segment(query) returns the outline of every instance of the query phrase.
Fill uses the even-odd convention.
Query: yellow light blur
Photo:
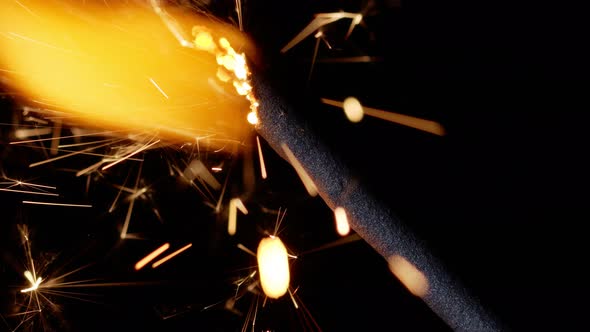
[[[267,237],[262,239],[258,247],[257,253],[258,269],[259,267],[261,285],[265,295],[271,298],[276,299],[284,295],[288,290],[290,279],[290,275],[287,250],[283,243],[277,236],[272,237]]]
[[[343,102],[343,107],[345,114],[349,121],[354,122],[359,122],[362,120],[364,113],[363,107],[358,99],[354,97],[347,97]]]
[[[344,208],[342,207],[338,207],[334,209],[335,220],[336,222],[336,228],[339,235],[344,236],[348,235],[350,231],[350,228],[346,212]]]
[[[398,255],[393,255],[388,259],[389,267],[393,273],[405,286],[412,294],[419,297],[423,297],[429,292],[429,284],[426,276],[411,263],[403,257]]]
[[[238,96],[231,84],[222,84],[224,92],[211,86],[210,79],[216,77],[218,68],[215,57],[208,52],[184,48],[167,28],[159,16],[147,7],[137,3],[111,2],[107,6],[101,1],[70,1],[30,0],[21,5],[18,1],[0,1],[0,69],[8,86],[26,97],[26,101],[39,107],[66,112],[66,122],[104,129],[143,131],[157,131],[160,138],[175,140],[184,140],[213,133],[219,136],[242,140],[252,129],[244,120],[251,107],[249,100]],[[172,7],[169,12],[183,30],[190,31],[194,25],[204,26],[227,39],[237,49],[249,51],[253,47],[238,30],[207,17],[184,11],[174,11]],[[211,47],[212,39],[199,35],[195,41],[203,48]]]

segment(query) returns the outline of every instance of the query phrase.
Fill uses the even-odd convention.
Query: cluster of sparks
[[[123,184],[111,184],[118,191],[108,211],[112,213],[124,200],[128,205],[120,234],[121,239],[138,238],[129,232],[135,201],[149,196],[150,186],[141,184],[144,153],[157,149],[170,148],[176,151],[190,151],[183,161],[169,162],[169,175],[179,178],[190,184],[216,213],[221,213],[223,203],[227,201],[227,233],[233,237],[237,231],[238,211],[245,215],[249,213],[246,203],[238,197],[225,198],[229,172],[225,172],[225,181],[218,181],[216,174],[226,170],[220,165],[206,165],[201,154],[203,146],[210,146],[212,151],[223,153],[226,145],[238,146],[237,141],[217,138],[214,133],[204,134],[180,145],[167,142],[157,130],[121,130],[95,131],[62,125],[62,120],[67,119],[61,111],[51,110],[51,105],[45,104],[38,108],[23,105],[23,115],[27,125],[20,126],[14,132],[15,141],[9,143],[42,150],[48,158],[29,164],[30,169],[75,156],[93,157],[99,160],[84,168],[75,170],[76,177],[87,176],[89,185],[94,175],[105,176],[111,168],[123,163],[139,163],[134,179],[130,179],[131,171]],[[231,84],[239,96],[244,96],[249,103],[248,122],[254,125],[258,123],[257,113],[259,104],[250,81],[250,75],[245,54],[237,52],[225,36],[216,37],[216,32],[206,26],[198,25],[192,28],[193,39],[189,40],[176,22],[157,0],[150,0],[153,10],[179,42],[179,46],[214,55],[217,65],[216,77],[220,82]],[[248,292],[259,295],[260,288],[264,294],[263,306],[267,298],[278,299],[288,293],[295,308],[304,307],[291,286],[289,259],[297,258],[287,248],[278,235],[278,228],[284,217],[279,213],[275,231],[262,238],[255,253],[239,243],[239,248],[256,257],[258,268],[236,282],[236,295],[225,302],[225,308],[232,311],[236,301]],[[43,301],[52,303],[44,294],[65,295],[54,288],[69,286],[73,283],[56,282],[72,273],[55,278],[41,276],[35,266],[26,227],[20,232],[26,244],[27,268],[22,272],[28,284],[20,290],[21,294],[29,296],[30,303],[20,315],[24,317],[11,330],[16,331],[42,310]],[[325,98],[320,100],[325,104],[342,108],[350,121],[357,122],[367,115],[398,123],[438,135],[444,135],[444,129],[435,122],[362,106],[356,98],[351,97],[341,102]],[[324,40],[321,27],[341,19],[352,19],[347,38],[357,25],[362,24],[363,13],[341,13],[319,13],[312,23],[281,50],[283,54],[309,35],[314,34],[318,41]],[[0,191],[36,196],[60,198],[58,187],[14,179],[3,173],[0,182]],[[192,242],[177,248],[171,253],[165,254],[172,247],[167,241],[136,262],[134,270],[139,271],[150,264],[155,269],[192,247]],[[316,196],[318,191],[309,176],[285,143],[282,148],[285,155],[301,179],[310,196]],[[359,238],[350,234],[346,211],[339,206],[333,211],[337,233],[349,242]],[[22,200],[22,204],[83,208],[91,208],[92,204],[81,202]],[[256,296],[248,313],[244,327],[249,323],[254,331],[260,296]],[[267,174],[260,139],[256,136],[261,178],[266,180]],[[173,98],[150,76],[149,81],[165,99]],[[240,25],[242,30],[241,2],[236,0]],[[305,308],[307,319],[311,319],[313,328],[320,329]],[[33,12],[21,2],[14,0],[26,10]],[[160,219],[159,211],[154,208],[153,212]],[[73,135],[62,134],[67,128]],[[223,148],[213,149],[219,145],[210,142],[220,143]],[[313,63],[317,54],[317,43]],[[78,286],[86,285],[74,282]]]

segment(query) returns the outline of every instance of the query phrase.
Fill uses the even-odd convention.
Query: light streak
[[[134,266],[135,270],[139,270],[149,263],[151,261],[168,249],[170,247],[169,243],[166,243],[161,246],[140,260]]]
[[[74,207],[91,208],[92,206],[93,205],[84,204],[80,204],[60,203],[47,202],[29,201],[22,201],[23,204],[44,205],[51,206]]]
[[[55,137],[39,139],[32,140],[18,141],[8,143],[12,145],[17,144],[22,144],[39,142],[56,140],[68,138],[76,138],[90,136],[105,136],[111,134],[121,133],[122,132],[110,131],[105,131],[101,132],[94,132],[86,134],[80,134],[67,136]]]
[[[85,153],[103,147],[111,145],[113,143],[107,143],[101,145],[90,147],[82,150],[76,151],[63,155],[45,160],[30,164],[29,167],[31,168],[63,159],[73,156]]]
[[[313,20],[297,35],[286,45],[281,49],[281,54],[286,52],[293,47],[298,44],[304,39],[315,32],[320,28],[324,26],[337,21],[341,19],[347,18],[352,19],[352,21],[346,36],[347,39],[355,26],[359,24],[362,20],[362,14],[358,13],[340,12],[333,13],[323,13],[315,14]]]
[[[133,156],[141,152],[146,150],[160,142],[159,138],[158,140],[155,141],[145,145],[141,147],[135,151],[123,157],[122,157],[115,161],[107,165],[103,166],[101,170],[105,170],[123,161],[128,159]]]
[[[153,78],[149,78],[150,81],[158,90],[166,99],[169,99],[168,95],[164,92],[162,88],[157,84]]]
[[[172,253],[161,259],[155,262],[152,266],[152,268],[156,268],[164,263],[169,260],[186,250],[192,247],[192,243],[190,243]]]
[[[35,281],[35,277],[30,271],[26,270],[24,273],[25,278],[31,283],[31,287],[24,289],[21,290],[21,293],[25,293],[35,291],[38,289],[42,281],[42,277],[37,277]]]
[[[288,294],[289,292],[290,297],[295,308],[296,309],[300,308],[299,307],[299,306],[296,300],[295,299],[294,294],[290,291],[292,290],[288,289]]]
[[[58,151],[58,147],[61,135],[62,123],[62,121],[58,119],[58,120],[54,121],[55,125],[53,128],[53,133],[52,138],[54,138],[55,139],[51,141],[50,154],[53,155],[57,155]]]
[[[326,58],[318,59],[317,62],[324,63],[367,63],[380,62],[384,60],[382,57],[372,56],[354,56],[350,57],[344,57],[330,58]]]
[[[5,188],[0,188],[0,191],[12,192],[21,193],[32,194],[36,195],[55,196],[59,196],[59,194],[54,193],[50,193],[33,191],[21,190]]]
[[[433,134],[440,136],[445,136],[445,130],[443,126],[435,121],[418,118],[406,115],[363,106],[362,107],[364,114],[377,118],[409,127]],[[321,98],[322,103],[338,107],[343,107],[345,103],[325,98]]]
[[[282,241],[277,236],[263,238],[260,242],[257,251],[258,270],[259,268],[261,286],[266,296],[271,298],[276,299],[284,295],[287,291],[289,287],[290,275],[287,250]]]
[[[266,168],[263,154],[260,141],[259,136],[256,136],[258,153],[260,166],[261,173],[261,177],[264,179],[268,178],[267,177],[267,172]]]
[[[232,198],[229,203],[228,224],[228,234],[231,235],[235,235],[237,226],[237,210],[239,209],[243,214],[247,215],[248,211],[241,200],[238,198]]]
[[[18,129],[14,131],[14,134],[16,138],[21,139],[28,137],[35,136],[39,136],[46,135],[52,132],[52,128],[34,128],[30,129]]]
[[[290,163],[292,165],[302,181],[306,189],[310,196],[315,197],[318,193],[317,187],[307,172],[302,165],[289,148],[286,143],[281,143],[281,147],[286,156]]]
[[[256,253],[255,253],[251,250],[242,244],[240,243],[238,243],[237,246],[238,248],[255,257],[257,257]]]
[[[337,231],[340,236],[344,236],[348,235],[350,231],[350,227],[347,216],[346,211],[343,207],[336,207],[334,210],[335,219],[336,223],[336,227]]]

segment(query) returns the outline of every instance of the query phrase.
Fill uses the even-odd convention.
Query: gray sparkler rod
[[[351,228],[389,262],[390,269],[408,289],[418,296],[444,321],[455,331],[501,331],[502,327],[498,320],[482,306],[480,302],[462,286],[457,278],[451,275],[429,251],[385,205],[379,202],[362,185],[353,179],[351,172],[296,115],[292,107],[285,98],[273,91],[268,80],[258,74],[251,77],[255,94],[260,104],[258,112],[259,121],[257,131],[279,155],[286,159],[281,145],[286,144],[314,182],[321,197],[330,208],[343,207],[346,211]]]

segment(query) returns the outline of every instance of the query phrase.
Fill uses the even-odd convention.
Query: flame
[[[242,139],[251,132],[245,116],[256,103],[248,97],[248,73],[244,52],[254,55],[252,44],[238,30],[207,17],[171,9],[167,10],[181,29],[189,31],[195,26],[204,27],[222,37],[223,42],[197,35],[193,49],[183,47],[156,13],[148,7],[134,4],[71,1],[42,0],[2,1],[0,5],[0,74],[0,78],[28,102],[44,109],[50,109],[65,121],[86,126],[114,130],[157,131],[161,138],[183,140],[213,133],[223,137]],[[224,59],[224,68],[232,67],[231,82],[212,84],[212,79],[217,81],[220,57]],[[211,56],[206,43],[223,51],[221,55]],[[237,95],[235,89],[246,93],[247,98]],[[243,52],[238,53],[230,44]]]

